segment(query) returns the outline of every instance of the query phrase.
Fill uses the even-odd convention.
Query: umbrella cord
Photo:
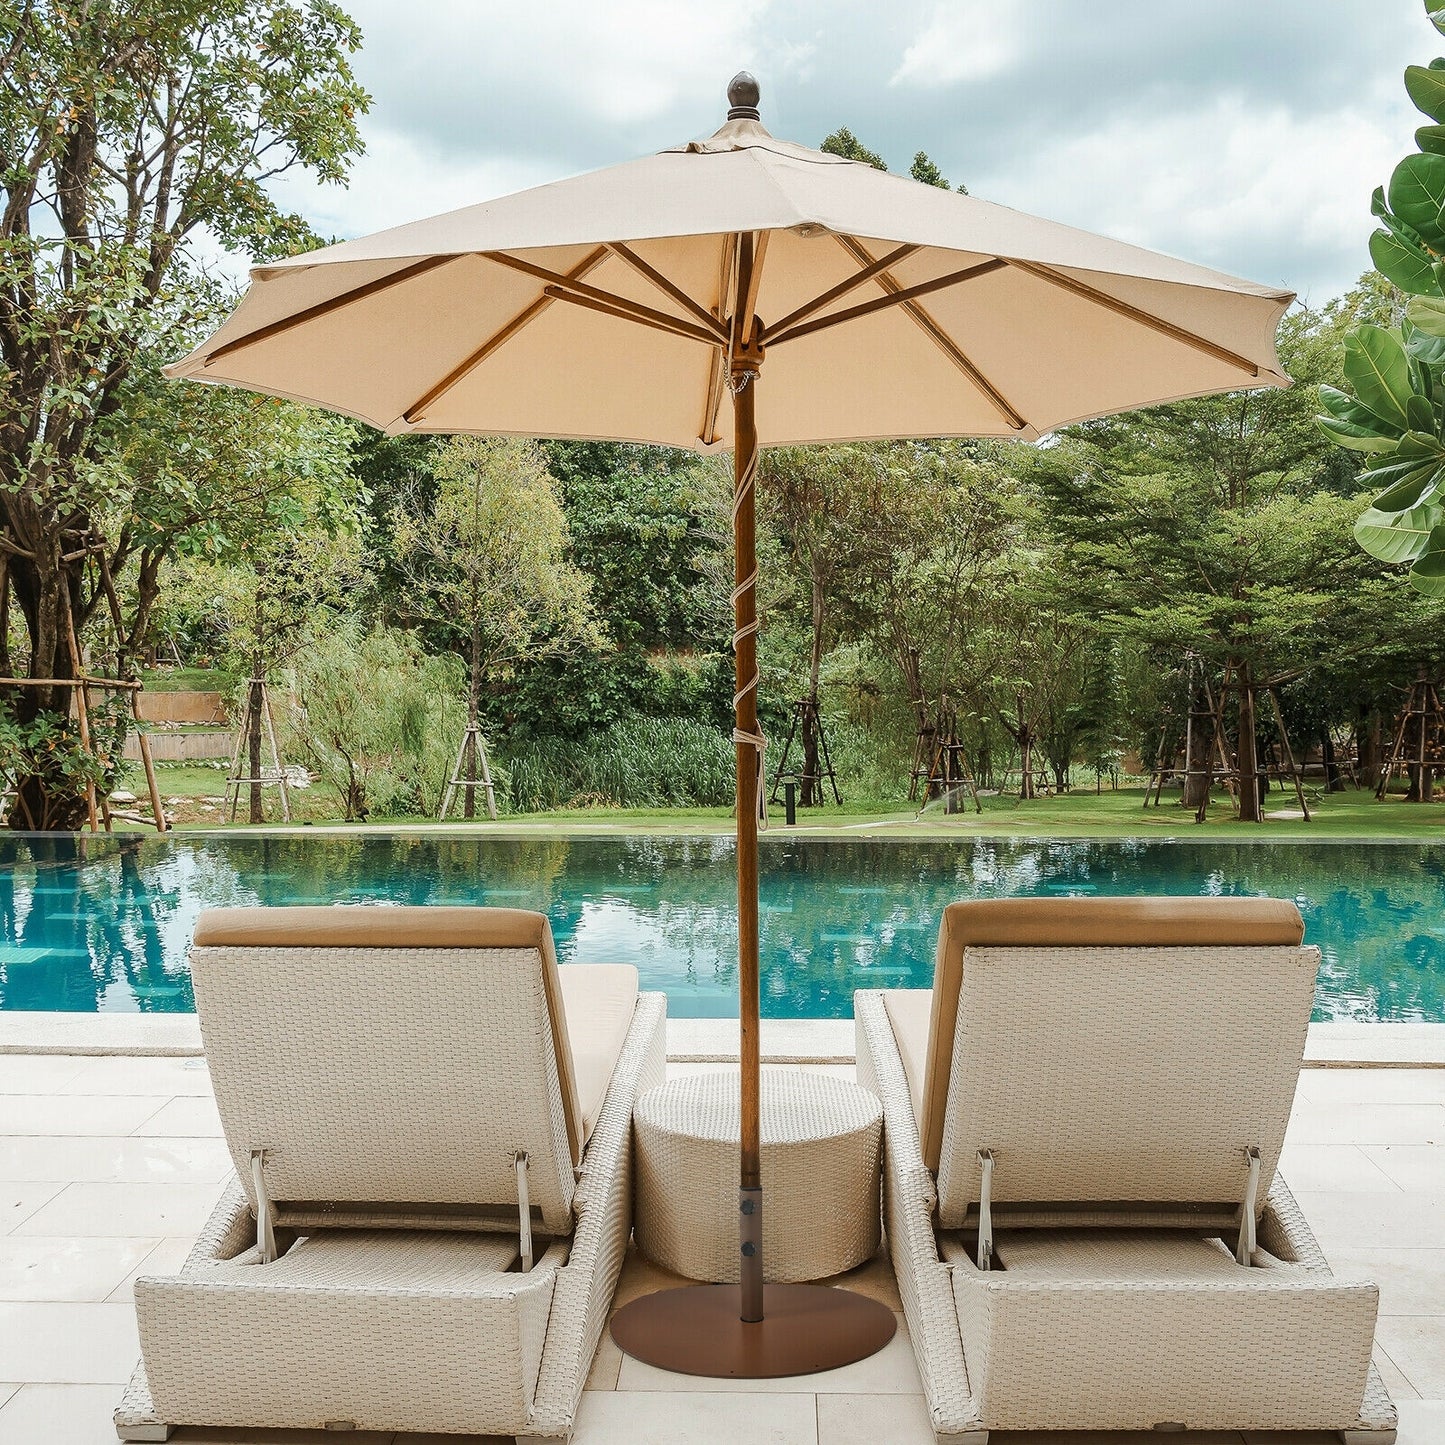
[[[762,829],[767,827],[767,794],[764,757],[767,741],[761,730],[760,723],[755,722],[753,732],[746,732],[735,726],[732,735],[733,743],[749,745],[755,749],[757,760],[757,785],[755,811]],[[740,510],[753,492],[759,454],[755,450],[736,487],[732,516],[734,536],[736,536]],[[760,681],[760,674],[755,660],[751,676],[734,693],[735,718],[742,702],[751,693],[756,697]],[[755,593],[758,569],[755,563],[751,572],[732,591],[731,598],[736,619],[739,600],[750,591]],[[732,641],[735,655],[742,640],[750,635],[756,637],[760,629],[755,601],[750,624],[735,628]]]

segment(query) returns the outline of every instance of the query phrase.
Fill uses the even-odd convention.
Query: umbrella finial
[[[728,87],[727,94],[730,105],[728,120],[743,119],[760,120],[758,106],[760,95],[760,88],[756,77],[747,71],[741,71],[733,78]]]

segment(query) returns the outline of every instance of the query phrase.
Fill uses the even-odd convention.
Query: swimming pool
[[[737,1016],[732,839],[720,837],[501,837],[317,833],[103,838],[14,835],[0,840],[0,1009],[186,1012],[194,1007],[185,955],[196,915],[206,905],[338,902],[483,903],[539,909],[549,915],[562,961],[635,961],[647,988],[664,989],[673,1017]],[[1133,840],[803,838],[773,832],[761,849],[762,1012],[776,1018],[849,1018],[855,988],[928,986],[940,913],[955,898],[1039,894],[1266,894],[1296,899],[1324,956],[1316,999],[1316,1019],[1445,1021],[1445,846],[1365,843],[1236,843]]]

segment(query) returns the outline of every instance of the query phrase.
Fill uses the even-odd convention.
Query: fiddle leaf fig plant
[[[1344,389],[1321,387],[1321,428],[1336,444],[1369,457],[1359,479],[1378,493],[1354,526],[1355,539],[1368,554],[1390,564],[1410,564],[1409,582],[1420,592],[1445,598],[1445,57],[1424,66],[1409,66],[1404,81],[1411,100],[1433,123],[1415,131],[1419,150],[1398,163],[1387,186],[1374,191],[1371,211],[1381,224],[1370,239],[1370,254],[1377,270],[1409,297],[1405,318],[1398,330],[1362,323],[1344,337]],[[1426,17],[1445,35],[1445,9],[1435,0],[1425,0]]]

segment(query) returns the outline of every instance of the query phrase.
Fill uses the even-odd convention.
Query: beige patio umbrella
[[[702,1286],[650,1296],[619,1314],[616,1332],[628,1352],[689,1373],[776,1375],[825,1368],[871,1353],[893,1333],[892,1312],[846,1291],[762,1283],[759,1102],[757,836],[763,741],[757,726],[754,494],[759,445],[972,435],[1034,439],[1067,422],[1207,392],[1288,384],[1274,351],[1275,326],[1292,295],[773,138],[759,123],[757,82],[744,73],[730,85],[728,121],[714,136],[654,155],[260,267],[235,314],[168,375],[259,390],[341,411],[389,432],[463,432],[619,440],[734,452],[737,841],[741,1062],[741,1286]]]

